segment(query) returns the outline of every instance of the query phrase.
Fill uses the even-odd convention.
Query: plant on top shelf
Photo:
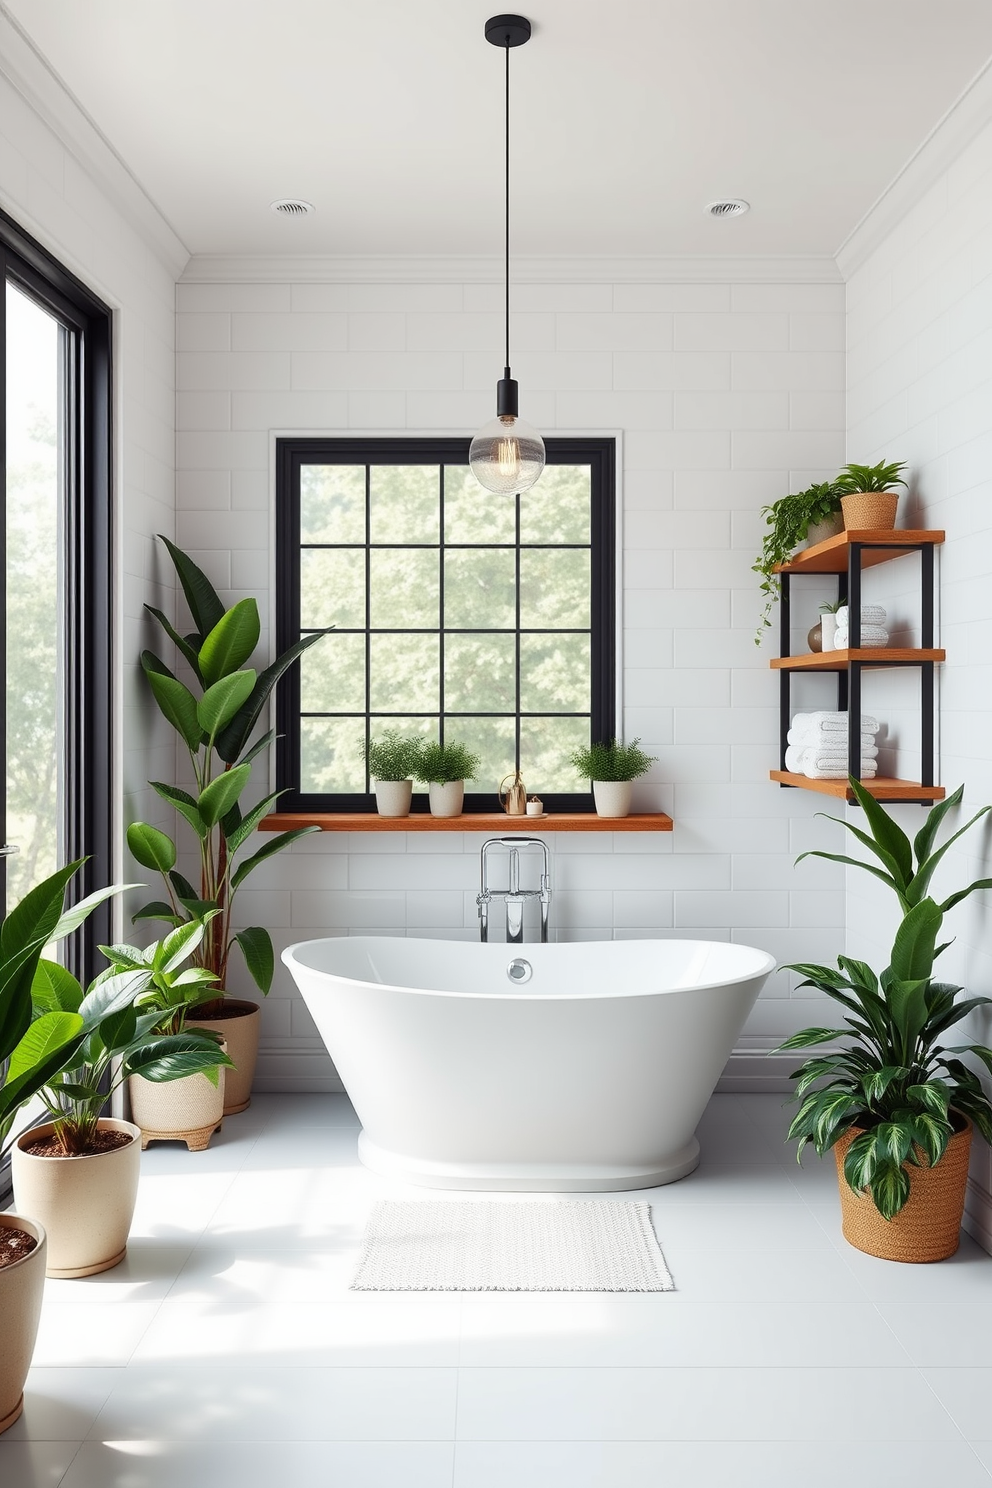
[[[833,480],[812,485],[804,491],[790,494],[762,508],[767,530],[763,536],[761,553],[751,568],[761,576],[760,593],[764,596],[765,602],[755,636],[755,644],[760,645],[764,630],[770,626],[771,610],[780,593],[780,583],[776,568],[790,560],[800,543],[808,539],[809,529],[841,512],[841,492]]]
[[[834,481],[835,488],[840,496],[851,494],[889,492],[896,486],[906,486],[906,482],[901,477],[901,473],[906,467],[906,462],[878,463],[870,467],[849,462]]]
[[[446,742],[425,741],[421,748],[416,769],[416,779],[428,785],[431,813],[440,817],[458,816],[461,812],[464,795],[464,781],[474,778],[481,762],[480,757],[459,741]]]
[[[385,729],[382,734],[363,743],[362,753],[374,786],[379,815],[391,817],[404,817],[409,814],[412,797],[412,781],[418,774],[424,741],[420,738],[401,735],[397,729]]]
[[[591,781],[598,815],[606,817],[621,817],[629,814],[632,781],[647,772],[656,759],[641,750],[639,738],[627,744],[613,738],[578,748],[570,754],[569,760],[580,776]]]
[[[194,783],[193,792],[156,780],[151,786],[189,826],[200,861],[199,884],[195,886],[177,870],[177,842],[156,827],[136,821],[127,831],[128,847],[139,864],[160,873],[168,899],[148,902],[133,919],[162,920],[175,927],[202,919],[207,927],[194,956],[195,964],[211,973],[216,983],[210,1002],[201,1009],[204,1018],[222,1013],[230,953],[238,944],[253,980],[264,995],[270,989],[275,959],[268,930],[258,926],[232,931],[232,911],[236,893],[253,869],[315,827],[305,827],[273,836],[249,856],[239,856],[280,793],[269,794],[246,810],[240,800],[250,778],[252,763],[276,737],[271,729],[251,740],[278,678],[321,636],[306,635],[260,672],[247,665],[259,641],[260,625],[256,599],[246,597],[227,609],[206,576],[187,555],[164,537],[196,629],[183,636],[160,610],[145,606],[184,659],[192,675],[192,687],[179,680],[162,659],[149,649],[142,652],[141,664],[158,707],[179,736],[188,754]]]
[[[934,962],[947,944],[937,944],[945,914],[975,891],[992,887],[992,879],[978,879],[937,902],[929,894],[932,877],[951,845],[992,809],[987,805],[937,848],[935,836],[944,818],[962,799],[963,787],[932,809],[913,843],[884,809],[853,777],[849,784],[865,813],[869,831],[841,822],[876,859],[875,863],[819,850],[802,853],[865,869],[895,892],[902,914],[888,965],[878,976],[865,962],[841,955],[836,968],[805,963],[790,967],[805,978],[800,985],[817,989],[845,1009],[844,1028],[809,1027],[781,1044],[782,1051],[831,1046],[811,1057],[794,1073],[799,1110],[790,1127],[788,1139],[812,1145],[819,1155],[836,1148],[846,1238],[860,1248],[884,1257],[907,1260],[940,1259],[956,1250],[963,1207],[971,1124],[992,1143],[992,1107],[975,1072],[959,1056],[969,1055],[992,1072],[992,1050],[979,1043],[943,1044],[943,1035],[975,1009],[992,1003],[988,997],[959,997],[963,988],[933,978]],[[948,1218],[939,1226],[931,1209],[938,1201],[931,1188],[947,1184],[950,1190]],[[919,1211],[926,1206],[922,1226],[929,1234],[919,1253],[911,1253]],[[916,1215],[897,1220],[912,1195],[916,1200]]]

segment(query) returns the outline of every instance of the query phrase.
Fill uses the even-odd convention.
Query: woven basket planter
[[[894,528],[899,496],[897,492],[852,493],[841,498],[844,526],[847,531],[865,529],[888,530]]]
[[[206,1150],[214,1132],[223,1125],[226,1068],[220,1067],[217,1087],[201,1072],[166,1082],[152,1082],[136,1074],[128,1078],[128,1090],[132,1116],[141,1130],[141,1146],[144,1150],[152,1141],[184,1141],[189,1151]]]
[[[910,1195],[903,1209],[891,1220],[883,1219],[869,1194],[853,1191],[844,1175],[843,1166],[848,1149],[862,1130],[853,1127],[834,1146],[837,1166],[844,1238],[855,1248],[881,1259],[912,1263],[927,1263],[946,1259],[958,1250],[968,1172],[972,1127],[969,1120],[966,1129],[953,1135],[940,1162],[935,1167],[904,1165],[910,1177]]]

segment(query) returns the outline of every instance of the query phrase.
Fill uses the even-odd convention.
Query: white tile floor
[[[128,1260],[100,1278],[47,1284],[45,1311],[23,1419],[0,1440],[0,1483],[9,1488],[263,1488],[600,1488],[666,1483],[683,1488],[826,1488],[953,1481],[956,1488],[992,1485],[992,1259],[966,1237],[955,1259],[930,1268],[890,1265],[860,1255],[840,1238],[833,1166],[815,1161],[800,1171],[780,1139],[786,1122],[780,1097],[715,1096],[701,1126],[703,1165],[684,1182],[646,1193],[678,1291],[651,1295],[367,1294],[347,1290],[369,1204],[376,1196],[426,1195],[377,1179],[357,1164],[355,1118],[343,1097],[261,1097],[201,1155],[164,1145],[147,1152]]]

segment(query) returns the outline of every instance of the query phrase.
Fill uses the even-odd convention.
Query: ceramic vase
[[[464,780],[442,783],[429,783],[429,798],[431,814],[436,817],[455,817],[461,814],[464,796]]]
[[[593,781],[593,791],[597,814],[601,817],[618,818],[629,815],[632,793],[632,781],[609,782]]]
[[[409,815],[411,806],[413,783],[412,778],[400,781],[374,781],[377,811],[381,817],[402,818]]]

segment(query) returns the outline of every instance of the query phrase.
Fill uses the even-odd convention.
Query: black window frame
[[[64,622],[65,817],[63,822],[66,862],[86,858],[69,889],[73,902],[115,881],[114,767],[116,730],[113,708],[114,644],[113,311],[4,211],[0,211],[0,255],[5,292],[0,298],[0,455],[6,472],[6,283],[10,281],[67,327],[62,367],[66,421],[62,430],[65,463],[64,522],[65,567]],[[97,947],[114,940],[111,903],[100,905],[64,944],[65,963],[86,985],[105,963]],[[6,732],[6,696],[0,687],[0,727]],[[5,574],[0,566],[0,603],[5,603]]]
[[[312,463],[467,465],[470,439],[450,437],[309,437],[277,437],[275,460],[276,504],[276,592],[275,599],[276,645],[280,654],[298,639],[300,632],[300,468]],[[616,733],[616,640],[618,623],[616,597],[616,440],[610,436],[546,438],[548,464],[589,464],[591,481],[591,738],[607,739]],[[281,793],[278,810],[299,813],[341,812],[359,814],[376,810],[373,793],[314,794],[300,791],[297,771],[300,754],[300,680],[298,663],[289,669],[279,684],[276,702],[276,787]],[[568,793],[542,793],[547,810],[593,813],[590,790]],[[492,813],[496,805],[495,787],[482,791],[465,790],[465,814]],[[414,795],[412,814],[429,812],[426,794]],[[480,490],[480,501],[515,500],[491,495]]]

